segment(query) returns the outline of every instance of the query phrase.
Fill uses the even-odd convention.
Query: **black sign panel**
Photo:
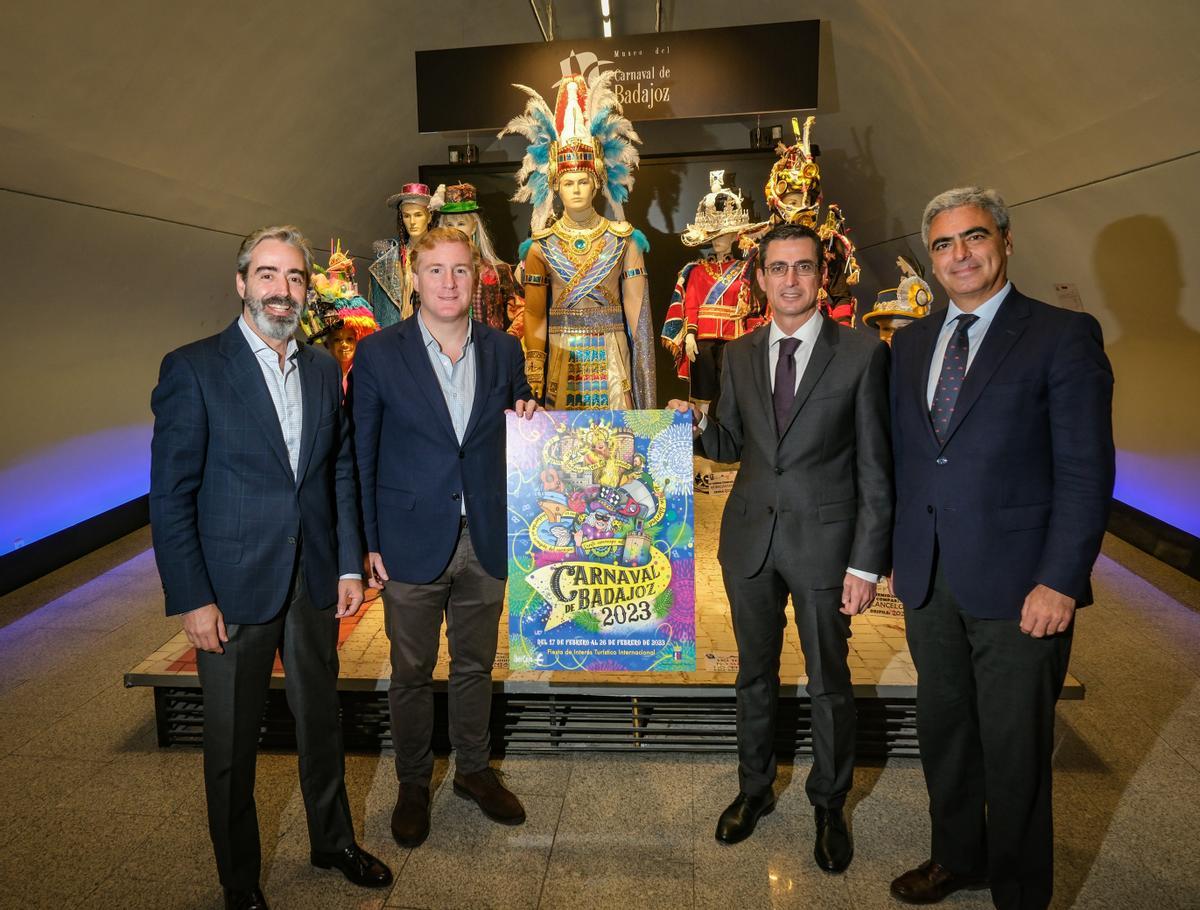
[[[418,127],[420,132],[495,131],[524,109],[526,96],[512,85],[517,82],[538,90],[550,105],[554,104],[554,84],[565,74],[594,68],[618,70],[615,87],[626,116],[633,121],[729,116],[816,108],[820,33],[819,19],[796,22],[510,45],[416,52]]]

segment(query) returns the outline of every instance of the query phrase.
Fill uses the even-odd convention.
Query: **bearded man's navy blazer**
[[[227,623],[261,623],[270,620],[287,604],[299,548],[309,597],[317,610],[336,603],[339,576],[363,573],[361,534],[348,418],[343,409],[340,370],[333,358],[302,343],[297,354],[303,408],[298,471],[293,475],[279,420],[258,361],[235,320],[221,333],[177,349],[164,358],[151,402],[155,417],[149,504],[154,551],[166,598],[166,614],[181,614],[215,602]]]

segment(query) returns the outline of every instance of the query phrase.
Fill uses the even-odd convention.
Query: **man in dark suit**
[[[1089,576],[1104,533],[1115,475],[1111,418],[1112,375],[1095,318],[1030,299],[1016,290],[1006,276],[1012,246],[1008,211],[997,192],[968,186],[936,196],[925,209],[922,230],[935,275],[951,297],[948,308],[896,332],[893,343],[893,440],[898,498],[894,538],[894,589],[906,607],[907,636],[918,674],[918,735],[930,801],[932,844],[930,860],[893,881],[892,894],[911,903],[932,903],[961,888],[990,887],[997,908],[1045,908],[1052,894],[1051,758],[1055,705],[1067,671],[1075,608],[1092,602]]]
[[[393,837],[404,847],[417,847],[429,834],[433,714],[432,677],[438,654],[440,627],[445,616],[451,663],[448,687],[449,733],[456,754],[455,793],[475,801],[489,818],[504,824],[522,824],[526,813],[516,796],[504,788],[489,765],[491,678],[507,573],[506,530],[505,410],[512,409],[528,419],[535,411],[518,340],[470,318],[470,307],[480,262],[466,235],[453,228],[438,228],[421,235],[412,248],[413,274],[422,305],[416,315],[362,340],[349,384],[369,559],[376,584],[382,585],[392,668],[389,699],[399,792],[392,820]]]
[[[307,242],[295,227],[262,228],[244,239],[237,259],[236,288],[243,301],[242,315],[221,333],[175,350],[164,358],[152,400],[155,421],[152,448],[150,511],[154,548],[169,615],[181,615],[188,639],[197,650],[197,667],[204,695],[204,771],[211,835],[227,907],[258,908],[267,906],[259,887],[260,845],[253,791],[259,728],[276,653],[282,654],[288,703],[296,720],[301,786],[306,808],[313,866],[340,869],[354,884],[375,887],[391,883],[389,869],[356,845],[344,783],[344,764],[337,692],[339,618],[353,615],[362,603],[362,556],[348,425],[341,408],[340,370],[331,358],[293,340],[313,260]]]
[[[705,419],[693,413],[703,454],[717,461],[742,463],[723,515],[718,553],[731,606],[740,664],[736,684],[740,793],[717,822],[717,841],[734,844],[750,835],[760,817],[774,809],[775,721],[786,604],[790,593],[804,653],[811,703],[814,759],[805,790],[815,808],[817,864],[828,872],[842,872],[852,859],[853,843],[842,811],[853,777],[856,714],[847,659],[851,617],[871,606],[878,576],[889,569],[892,510],[891,460],[888,430],[887,347],[876,337],[837,325],[816,311],[823,270],[821,239],[809,228],[785,224],[761,238],[755,274],[773,313],[773,322],[727,346],[718,408]]]

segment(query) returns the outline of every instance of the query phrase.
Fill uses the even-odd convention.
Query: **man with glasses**
[[[817,865],[828,872],[841,873],[851,861],[854,845],[842,810],[854,776],[855,710],[847,659],[850,618],[871,606],[878,577],[890,567],[892,485],[888,406],[888,348],[873,335],[859,334],[820,315],[817,309],[823,262],[820,238],[810,227],[781,224],[760,239],[756,278],[773,312],[773,322],[727,345],[719,405],[707,418],[692,410],[702,454],[717,461],[742,463],[722,519],[718,554],[730,603],[740,660],[736,685],[740,793],[718,820],[716,839],[729,845],[744,840],[775,806],[775,720],[786,604],[790,594],[804,654],[812,716],[813,762],[805,790],[815,809]],[[689,403],[673,400],[671,406],[687,412]]]

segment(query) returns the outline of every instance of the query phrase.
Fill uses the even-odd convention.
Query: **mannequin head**
[[[570,170],[559,176],[557,184],[557,191],[565,215],[575,221],[586,221],[594,212],[593,202],[598,186],[596,176],[589,171],[581,170]]]
[[[724,257],[730,254],[736,235],[733,232],[720,234],[712,238],[711,243],[714,254],[719,257]]]
[[[324,340],[325,347],[338,363],[343,374],[347,373],[351,365],[358,341],[358,336],[353,329],[344,324],[341,327],[329,333]]]
[[[479,226],[479,219],[477,214],[473,212],[458,212],[456,213],[446,213],[439,216],[438,223],[439,227],[455,228],[461,231],[469,237],[474,238]]]
[[[428,228],[431,217],[428,207],[415,202],[403,202],[398,209],[400,233],[410,243],[423,234]]]

